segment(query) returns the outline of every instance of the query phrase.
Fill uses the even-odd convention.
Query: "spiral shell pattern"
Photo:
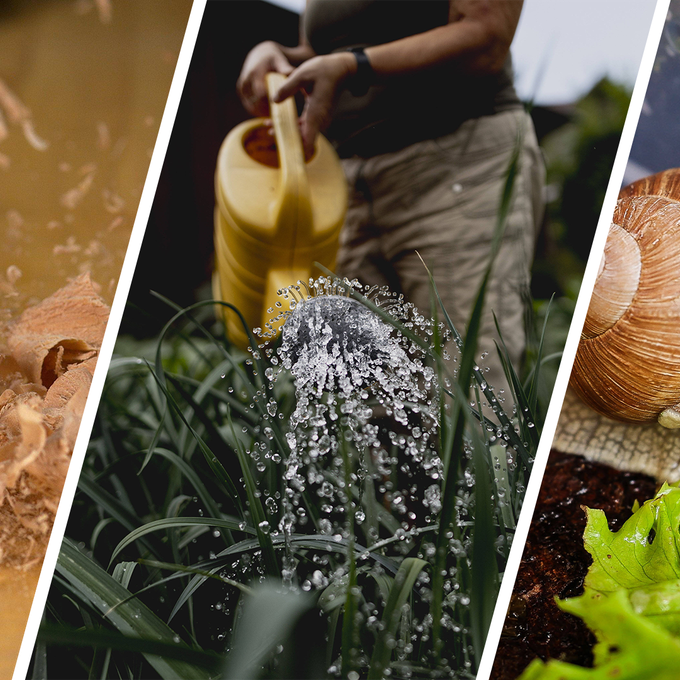
[[[572,373],[571,384],[585,403],[602,415],[625,422],[655,422],[661,413],[680,403],[680,169],[672,169],[641,180],[622,190],[617,204]]]

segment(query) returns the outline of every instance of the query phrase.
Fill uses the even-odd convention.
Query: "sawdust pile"
[[[80,422],[110,309],[97,294],[88,274],[84,274],[39,304],[26,310],[9,329],[6,353],[0,356],[0,564],[29,567],[43,558]]]

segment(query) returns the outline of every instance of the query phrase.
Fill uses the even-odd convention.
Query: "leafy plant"
[[[680,531],[680,489],[664,484],[655,497],[639,507],[618,532],[612,532],[602,511],[589,509],[584,542],[594,561],[587,574],[583,596],[558,602],[562,609],[580,617],[596,633],[595,666],[590,669],[552,660],[545,664],[539,660],[534,661],[521,676],[522,680],[603,679],[615,677],[624,680],[648,679],[667,680],[676,677],[680,654]]]

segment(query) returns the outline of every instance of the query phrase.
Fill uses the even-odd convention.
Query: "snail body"
[[[621,191],[606,244],[572,372],[571,385],[587,405],[604,416],[626,422],[658,422],[667,427],[680,427],[680,169],[671,169],[636,182]]]

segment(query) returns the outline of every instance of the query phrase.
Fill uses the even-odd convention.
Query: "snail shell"
[[[658,422],[667,427],[680,427],[680,169],[671,169],[636,182],[621,191],[604,251],[571,377],[571,384],[584,402],[600,414],[624,422]]]

